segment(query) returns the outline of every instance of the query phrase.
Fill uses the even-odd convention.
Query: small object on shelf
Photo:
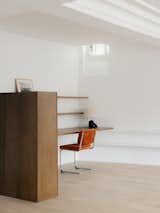
[[[94,128],[98,128],[97,124],[92,120],[90,120],[88,125],[90,129]]]
[[[98,126],[95,122],[94,120],[95,120],[97,112],[95,106],[92,105],[92,106],[86,109],[85,111],[85,115],[88,120],[88,126],[90,129],[95,128],[99,127]]]
[[[17,92],[29,92],[33,91],[33,81],[30,79],[15,79],[16,91]]]

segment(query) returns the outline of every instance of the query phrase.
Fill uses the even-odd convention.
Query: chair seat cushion
[[[64,145],[60,146],[60,149],[63,150],[76,151],[85,150],[86,149],[90,149],[90,146],[86,145],[83,145],[81,148],[79,144],[66,144],[68,145]]]

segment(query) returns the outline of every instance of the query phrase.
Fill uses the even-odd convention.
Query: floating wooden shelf
[[[88,99],[88,97],[86,96],[58,96],[58,99]]]
[[[58,113],[58,116],[62,116],[71,115],[84,115],[84,112],[66,112],[64,113]]]
[[[58,130],[58,134],[59,136],[62,135],[76,134],[80,132],[80,131],[86,129],[90,129],[87,127],[76,127],[74,128],[68,128],[60,129]],[[95,130],[100,131],[107,131],[112,130],[115,128],[109,127],[99,127]]]

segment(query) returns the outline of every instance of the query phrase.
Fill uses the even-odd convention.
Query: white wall
[[[1,57],[0,68],[1,75],[0,82],[0,92],[14,91],[14,78],[33,78],[35,90],[52,91],[58,91],[59,94],[68,95],[88,95],[90,99],[89,103],[94,104],[97,109],[97,120],[99,125],[104,126],[114,126],[116,131],[112,133],[103,132],[99,132],[96,137],[96,148],[93,155],[85,152],[80,155],[81,160],[87,160],[119,162],[151,164],[160,164],[160,151],[159,147],[160,136],[158,132],[155,138],[151,133],[160,131],[160,103],[159,92],[160,88],[159,84],[160,72],[159,70],[160,64],[159,58],[160,50],[155,48],[137,45],[125,42],[118,42],[115,40],[110,41],[111,49],[111,53],[108,59],[108,68],[105,74],[97,69],[96,75],[89,75],[82,71],[81,62],[79,55],[79,49],[70,45],[65,45],[61,43],[49,42],[9,33],[4,32],[0,32],[0,59]],[[59,118],[59,127],[67,127],[77,125],[77,118]],[[63,102],[59,104],[59,111],[67,110],[78,109],[79,102]],[[59,137],[59,144],[71,143],[76,141],[76,135]],[[63,157],[64,162],[70,162],[73,156],[68,152]],[[135,146],[137,143],[139,147]]]
[[[78,91],[77,85],[78,79],[78,69],[79,71],[78,63],[79,59],[77,53],[77,48],[69,45],[64,45],[60,43],[49,42],[41,40],[25,37],[18,35],[0,32],[0,70],[1,74],[0,83],[0,92],[14,91],[14,78],[29,78],[33,79],[35,90],[48,91],[58,91],[60,95],[71,94],[76,95]]]
[[[77,95],[78,93],[79,62],[79,48],[69,45],[65,45],[61,43],[50,42],[31,38],[1,31],[0,34],[0,75],[1,73],[0,82],[0,92],[11,92],[15,91],[14,78],[29,78],[33,79],[34,85],[34,89],[40,91],[57,91],[61,95]],[[59,128],[76,125],[77,127],[77,119],[73,118],[58,118],[58,124]],[[78,103],[70,103],[59,101],[58,106],[59,104],[58,111],[69,111],[73,108],[78,106]],[[75,140],[75,136],[70,136],[66,137],[59,137],[59,144],[69,143]],[[65,155],[64,156],[64,161],[70,161],[72,156]]]
[[[89,95],[92,104],[96,106],[97,110],[97,118],[100,124],[105,125],[113,125],[116,129],[121,130],[156,131],[160,129],[160,95],[159,97],[160,86],[159,82],[160,76],[160,62],[159,58],[160,52],[160,48],[154,48],[137,45],[125,42],[117,43],[113,41],[110,42],[111,50],[110,56],[108,58],[108,67],[106,70],[106,75],[102,74],[97,64],[97,73],[92,76],[82,71],[81,70],[79,87],[80,89],[80,93]]]
[[[159,58],[160,54],[160,49],[147,46],[133,44],[126,41],[118,42],[114,39],[109,42],[111,49],[110,55],[108,58],[108,65],[104,74],[101,70],[96,62],[97,70],[96,74],[94,69],[93,75],[81,69],[80,74],[80,79],[79,83],[80,93],[88,95],[90,98],[90,104],[95,106],[97,110],[96,119],[100,126],[112,126],[116,129],[111,133],[103,132],[97,134],[96,141],[96,148],[93,155],[87,152],[81,153],[81,159],[86,160],[106,161],[132,163],[151,164],[160,164],[160,85],[159,81],[160,77],[160,62]]]
[[[133,164],[156,165],[160,165],[160,134],[128,132],[97,132],[96,139],[95,138],[96,145],[94,149],[95,150],[85,151],[80,153],[80,159],[84,161],[90,161],[107,162],[111,162],[126,163]]]

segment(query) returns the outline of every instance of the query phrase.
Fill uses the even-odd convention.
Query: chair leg
[[[78,167],[76,158],[77,158],[76,152],[74,152],[74,165],[75,169]]]
[[[76,174],[81,174],[79,172],[71,171],[63,170],[62,165],[62,150],[60,150],[60,172],[63,173]]]
[[[60,172],[62,172],[62,150],[60,148]]]
[[[76,158],[77,160],[76,156],[77,158],[76,154],[78,153],[74,152],[74,166],[76,170],[84,170],[88,171],[92,169],[89,168],[79,167],[77,163],[77,162]]]

